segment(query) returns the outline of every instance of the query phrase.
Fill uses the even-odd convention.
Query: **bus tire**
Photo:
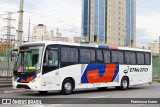
[[[45,94],[49,91],[37,91],[41,94]]]
[[[69,95],[73,92],[74,84],[73,86],[73,81],[70,79],[65,79],[62,84],[62,88],[61,93],[65,95]]]
[[[129,86],[129,79],[127,77],[123,77],[121,81],[121,86],[119,88],[122,90],[127,90]]]

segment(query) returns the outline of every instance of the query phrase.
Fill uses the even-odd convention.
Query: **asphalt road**
[[[150,85],[149,84],[137,86],[133,86],[129,88],[130,89],[124,91],[118,90],[117,90],[113,87],[107,89],[103,91],[99,91],[96,89],[86,89],[74,91],[74,93],[70,95],[61,95],[59,91],[53,91],[48,93],[44,95],[42,95],[37,92],[24,92],[8,94],[0,94],[0,98],[46,98],[47,101],[47,98],[54,98],[55,100],[59,98],[61,99],[56,101],[58,102],[56,103],[77,103],[86,102],[95,103],[95,99],[94,101],[93,98],[99,100],[97,99],[110,98],[121,98],[115,100],[119,100],[122,98],[134,98],[132,99],[137,98],[160,98],[160,84],[158,83],[154,83]],[[148,104],[144,104],[138,105],[132,104],[134,105],[127,105],[130,107],[136,107],[134,106],[141,107],[143,106],[148,107],[160,107],[160,104],[152,105]],[[60,106],[68,106],[68,107],[72,106],[74,107],[75,105],[57,104],[54,104],[50,105],[45,105],[49,107]],[[117,107],[121,106],[119,105],[115,104],[117,105],[113,105],[111,106]],[[48,101],[48,103],[52,103],[54,101]],[[42,104],[41,106],[37,106],[39,107],[43,107]],[[69,99],[69,98],[73,98],[74,99]],[[3,107],[5,107],[4,104]],[[89,106],[90,107],[91,105],[90,106],[88,105],[87,107]],[[106,107],[105,104],[104,106]],[[101,106],[103,106],[102,104]],[[127,106],[126,104],[125,106]],[[124,107],[123,105],[122,107]]]

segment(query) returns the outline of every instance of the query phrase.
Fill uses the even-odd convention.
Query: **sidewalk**
[[[14,93],[25,92],[25,90],[16,90],[11,87],[0,87],[0,94],[10,94]]]

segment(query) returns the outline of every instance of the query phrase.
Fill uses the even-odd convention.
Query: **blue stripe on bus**
[[[100,46],[97,48],[109,49],[109,46]]]
[[[116,68],[116,70],[114,75],[112,81],[113,82],[117,76],[119,72],[119,65],[117,63]]]

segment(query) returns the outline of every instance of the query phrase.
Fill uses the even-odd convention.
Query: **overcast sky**
[[[56,31],[56,28],[59,28],[63,36],[71,36],[71,37],[76,35],[80,36],[81,34],[81,12],[82,8],[81,3],[82,5],[81,0],[24,0],[24,38],[28,37],[27,36],[28,22],[29,18],[31,18],[31,33],[32,31],[33,26],[34,26],[41,23],[47,25],[48,29],[52,29]],[[160,37],[160,20],[159,22],[160,16],[160,0],[137,0],[137,8],[136,6],[137,14],[136,18],[137,22],[136,21],[137,29],[137,44],[139,47],[148,43],[154,40],[158,40],[159,35]],[[19,1],[21,0],[0,0],[0,14],[2,18],[4,18],[8,16],[2,14],[6,14],[5,11],[9,11],[16,12],[19,10]],[[0,18],[0,39],[5,32],[6,31],[2,30],[3,26],[7,26],[4,20]],[[17,20],[12,22],[12,24],[17,30],[18,24],[18,13],[12,15],[12,17]],[[13,30],[12,32],[16,34],[16,30]]]

